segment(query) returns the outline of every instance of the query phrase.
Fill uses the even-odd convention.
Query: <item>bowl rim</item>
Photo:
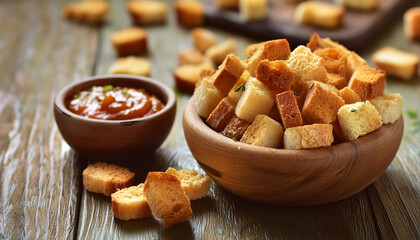
[[[124,74],[106,74],[102,75],[98,75],[84,78],[80,81],[70,84],[61,89],[56,95],[54,99],[54,107],[61,113],[69,117],[83,121],[101,124],[119,125],[124,124],[130,125],[139,122],[146,121],[150,119],[156,118],[166,113],[171,109],[176,106],[176,96],[173,90],[164,84],[154,79],[148,77],[132,75]],[[65,105],[65,100],[71,90],[79,85],[108,79],[126,79],[130,81],[135,81],[153,85],[160,89],[165,96],[166,94],[167,100],[165,106],[159,111],[155,113],[148,116],[137,118],[122,120],[107,120],[90,118],[78,115],[70,111]],[[155,93],[147,93],[155,95]]]

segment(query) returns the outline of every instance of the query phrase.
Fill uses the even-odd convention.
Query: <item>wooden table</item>
[[[166,230],[153,218],[125,222],[114,219],[109,198],[83,190],[81,172],[89,162],[78,157],[63,140],[54,121],[53,112],[53,100],[56,93],[65,86],[89,76],[107,73],[116,56],[109,42],[109,34],[130,25],[130,20],[121,1],[112,0],[108,23],[100,27],[85,26],[62,20],[61,11],[67,1],[45,0],[12,1],[2,0],[0,6],[0,239],[65,239],[69,238],[86,239],[130,238],[150,239],[357,239],[420,239],[420,133],[411,124],[415,120],[404,114],[405,127],[403,140],[397,155],[383,176],[363,191],[347,199],[334,203],[318,206],[297,208],[269,206],[248,201],[232,195],[213,182],[207,197],[192,202],[193,216],[191,220]],[[167,24],[148,27],[150,44],[148,57],[153,63],[152,77],[170,86],[174,85],[172,73],[177,64],[177,52],[192,46],[189,30],[178,27],[172,9]],[[150,159],[150,166],[139,166],[135,162],[123,163],[137,173],[136,183],[143,181],[147,170],[164,170],[169,167],[194,169],[203,172],[189,151],[182,131],[182,111],[190,96],[179,94],[177,116],[170,136]],[[401,18],[359,54],[370,60],[372,52],[384,46],[389,45],[420,54],[420,43],[411,43],[403,37]],[[419,78],[406,83],[388,77],[387,92],[400,92],[403,97],[403,111],[410,109],[420,112],[420,83]],[[212,28],[221,39],[234,38],[237,44],[238,55],[242,57],[245,46],[254,40]]]

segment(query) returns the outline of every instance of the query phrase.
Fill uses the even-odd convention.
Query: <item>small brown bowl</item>
[[[220,185],[228,191],[243,198],[263,203],[288,206],[303,206],[323,204],[337,201],[348,197],[364,189],[382,174],[395,157],[403,135],[403,121],[402,117],[394,123],[383,126],[377,130],[359,139],[323,148],[307,150],[294,150],[276,149],[250,145],[232,140],[216,132],[207,126],[195,111],[193,97],[187,104],[183,116],[183,127],[186,140],[193,155],[205,171]]]
[[[87,78],[85,81],[78,82],[68,86],[63,89],[56,95],[54,106],[54,115],[59,130],[64,139],[78,154],[93,160],[116,161],[123,159],[132,159],[152,153],[161,145],[168,135],[172,127],[176,112],[176,97],[172,89],[157,81],[149,78],[129,75],[104,75]],[[66,107],[69,102],[77,92],[88,89],[93,86],[102,86],[110,84],[117,86],[124,87],[143,88],[147,92],[156,96],[165,104],[164,108],[158,112],[149,116],[127,120],[101,120],[84,117],[74,114]]]

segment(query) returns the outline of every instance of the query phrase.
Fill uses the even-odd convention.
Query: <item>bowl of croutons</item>
[[[303,206],[323,204],[341,200],[361,191],[383,174],[396,155],[403,135],[403,121],[401,113],[402,97],[398,94],[384,93],[386,73],[378,68],[370,68],[364,59],[337,43],[314,34],[307,46],[299,46],[291,52],[287,40],[281,39],[251,45],[245,51],[248,58],[244,61],[232,54],[228,56],[213,75],[203,77],[196,87],[193,96],[186,105],[183,116],[183,128],[188,145],[196,160],[213,180],[230,192],[241,197],[262,203],[289,206]]]

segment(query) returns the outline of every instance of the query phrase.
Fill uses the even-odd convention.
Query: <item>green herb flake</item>
[[[295,96],[300,96],[300,94],[296,92],[293,92]]]
[[[122,94],[127,94],[127,89],[124,89],[120,92],[122,92]]]
[[[315,82],[312,82],[309,87],[308,89],[311,89],[313,87],[314,83]]]
[[[111,85],[105,85],[107,86],[103,86],[103,91],[112,91],[113,90],[113,86]]]
[[[75,94],[74,98],[76,99],[80,98],[81,94],[80,92],[79,92]]]
[[[242,88],[242,91],[245,91],[245,84],[243,83],[237,87],[234,91],[235,92],[239,92]]]
[[[351,111],[352,112],[356,112],[358,110],[356,108],[352,108]]]
[[[236,141],[238,140],[234,137],[233,136],[232,140]]]
[[[410,109],[408,109],[406,113],[407,113],[407,115],[411,118],[416,118],[418,116],[418,112],[414,110]]]
[[[93,87],[92,87],[88,89],[88,92],[92,92],[93,91]]]

